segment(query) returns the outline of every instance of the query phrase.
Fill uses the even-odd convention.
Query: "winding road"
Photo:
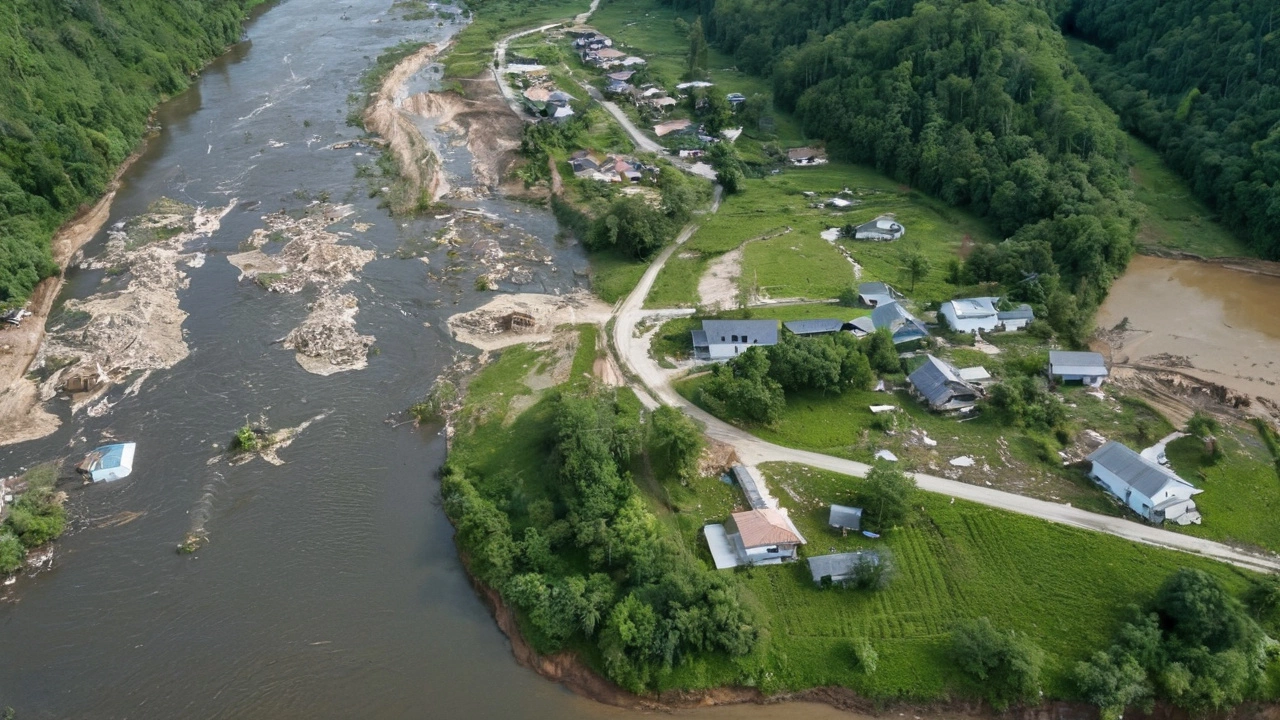
[[[671,384],[672,374],[658,366],[649,353],[650,333],[638,338],[636,331],[641,319],[673,315],[670,310],[644,310],[643,304],[657,276],[669,258],[698,228],[691,223],[650,265],[635,288],[614,310],[613,344],[623,368],[634,378],[638,378],[644,388],[635,388],[643,403],[651,409],[663,404],[675,406],[705,425],[707,435],[734,448],[743,463],[751,465],[767,462],[790,462],[857,477],[864,477],[871,467],[863,463],[769,443],[702,410],[677,393]],[[1249,552],[1224,544],[1125,519],[1092,513],[1078,508],[916,472],[914,476],[920,489],[1066,525],[1109,534],[1136,542],[1204,556],[1258,572],[1280,572],[1280,557]],[[720,190],[718,185],[711,213],[718,209]]]

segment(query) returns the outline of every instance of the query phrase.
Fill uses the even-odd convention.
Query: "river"
[[[58,543],[54,568],[19,580],[0,603],[0,705],[14,707],[19,718],[512,718],[606,718],[632,714],[581,699],[514,663],[508,644],[462,573],[448,522],[439,508],[436,473],[446,450],[439,432],[386,421],[425,394],[435,376],[462,348],[449,338],[444,319],[493,297],[473,289],[475,267],[441,278],[428,273],[454,262],[447,247],[428,251],[425,262],[392,256],[403,245],[433,235],[440,221],[397,221],[382,210],[355,168],[374,159],[366,149],[326,150],[326,146],[359,135],[344,123],[358,79],[379,52],[405,39],[438,41],[458,28],[431,20],[406,21],[383,0],[325,3],[287,0],[255,14],[241,43],[211,65],[192,88],[158,108],[161,132],[126,176],[107,225],[136,214],[162,196],[209,208],[240,200],[216,233],[199,243],[208,256],[180,297],[191,356],[148,380],[136,397],[112,392],[113,409],[104,417],[69,416],[54,436],[0,449],[0,474],[59,457],[73,460],[106,437],[138,441],[137,471],[124,481],[87,487],[66,479],[73,528]],[[351,221],[373,224],[350,240],[379,254],[346,289],[360,299],[357,329],[378,339],[367,369],[324,377],[308,374],[275,342],[301,321],[311,294],[274,295],[239,277],[227,259],[272,210],[298,211],[323,191],[355,208]],[[550,213],[497,198],[455,203],[484,209],[540,239],[553,260],[522,285],[502,284],[502,291],[565,292],[581,285],[585,260],[576,248],[559,245]],[[237,427],[263,414],[274,427],[291,427],[326,412],[281,453],[286,465],[212,463]],[[102,273],[72,269],[60,302],[93,294]],[[752,707],[747,714],[763,718],[837,715],[825,706]],[[174,548],[197,525],[208,534],[208,545],[192,556],[179,555]],[[463,147],[446,151],[446,164],[465,183],[469,165]],[[723,708],[699,716],[742,717],[747,708]],[[85,249],[89,257],[103,250],[104,233]]]

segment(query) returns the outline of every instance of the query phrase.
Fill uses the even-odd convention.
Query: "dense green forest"
[[[246,10],[264,0],[16,0],[0,4],[0,306],[24,300],[39,280],[57,273],[49,248],[50,237],[59,225],[102,193],[114,171],[142,138],[150,111],[158,101],[185,88],[192,77],[207,61],[238,40]]]
[[[1059,8],[1063,31],[1083,38],[1096,47],[1082,47],[1076,57],[1097,90],[1119,114],[1126,128],[1157,147],[1171,166],[1191,183],[1194,192],[1218,212],[1223,222],[1265,257],[1280,258],[1280,7],[1272,0],[1125,0],[1076,0]]]
[[[1129,196],[1125,139],[1114,114],[1092,98],[1086,78],[1077,70],[1049,13],[1033,4],[945,1],[931,2],[844,0],[775,3],[758,0],[672,0],[675,4],[704,12],[708,36],[746,70],[772,77],[777,105],[795,112],[809,136],[824,139],[832,156],[873,165],[890,176],[985,216],[1009,239],[996,263],[985,257],[973,280],[1003,280],[1014,295],[1045,304],[1069,326],[1081,325],[1073,319],[1097,303],[1132,254],[1137,214]],[[987,276],[994,265],[1007,266],[998,276]]]

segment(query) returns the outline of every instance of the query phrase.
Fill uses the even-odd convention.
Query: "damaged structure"
[[[908,376],[913,392],[929,405],[930,409],[936,412],[966,412],[972,409],[983,395],[982,390],[964,378],[962,372],[947,362],[931,355],[926,355],[926,362]]]
[[[1168,469],[1143,457],[1137,452],[1119,442],[1111,440],[1086,457],[1093,465],[1088,475],[1126,506],[1148,521],[1157,524],[1168,521],[1181,525],[1200,524],[1202,518],[1192,497],[1204,491],[1184,480]]]

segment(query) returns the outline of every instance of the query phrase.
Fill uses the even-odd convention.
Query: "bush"
[[[877,463],[868,474],[857,493],[857,501],[863,509],[863,524],[880,532],[902,523],[906,519],[916,487],[915,480],[901,471],[885,463]]]
[[[9,531],[0,531],[0,573],[10,573],[20,569],[25,564],[25,549],[19,538]]]
[[[846,286],[839,294],[837,299],[840,306],[845,307],[858,307],[860,303],[860,299],[856,288],[852,286]]]
[[[878,653],[867,638],[859,638],[852,641],[851,652],[853,656],[856,667],[862,671],[865,675],[873,675],[876,671],[878,664]]]
[[[33,469],[24,476],[28,488],[15,501],[4,524],[8,532],[14,536],[27,548],[35,548],[55,539],[64,532],[66,524],[66,512],[62,504],[62,498],[55,492],[56,468],[52,465],[44,465]]]
[[[1029,702],[1038,698],[1041,671],[1045,653],[1022,632],[998,630],[986,616],[961,623],[952,632],[951,657],[962,671],[981,683],[986,698],[996,709],[1003,710],[1014,702]]]
[[[237,430],[230,445],[231,451],[246,452],[254,452],[260,449],[261,445],[261,441],[258,432],[253,426],[247,424]]]

